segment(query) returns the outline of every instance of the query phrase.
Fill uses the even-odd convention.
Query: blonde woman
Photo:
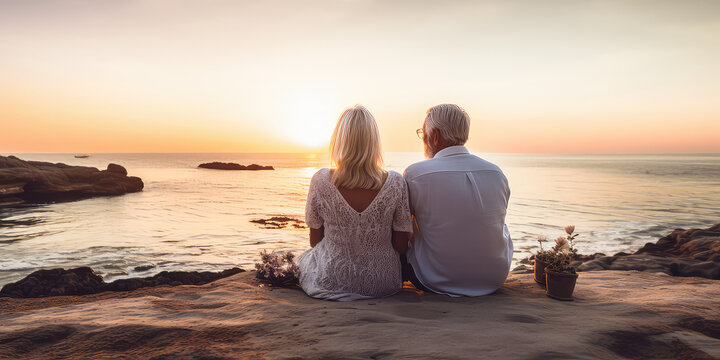
[[[306,207],[306,222],[310,229],[310,249],[298,257],[300,285],[309,296],[322,299],[344,301],[389,296],[402,289],[401,267],[398,255],[406,252],[411,223],[407,185],[400,173],[383,170],[378,128],[374,118],[366,108],[358,105],[343,112],[339,119],[331,140],[331,157],[335,167],[320,169],[311,180]]]

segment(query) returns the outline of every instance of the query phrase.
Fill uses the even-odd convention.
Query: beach
[[[169,359],[197,358],[208,359],[466,359],[491,358],[554,359],[612,359],[623,358],[710,359],[720,357],[720,287],[714,279],[674,277],[659,273],[628,271],[592,271],[581,273],[573,302],[556,301],[546,297],[542,288],[533,281],[531,274],[512,274],[500,290],[492,295],[474,298],[456,298],[407,290],[387,298],[349,302],[330,302],[309,298],[300,289],[270,288],[254,278],[253,272],[242,273],[201,286],[152,287],[129,292],[107,292],[93,295],[24,299],[0,298],[0,358],[58,358]]]

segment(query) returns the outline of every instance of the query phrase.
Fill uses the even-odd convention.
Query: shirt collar
[[[436,153],[434,157],[433,158],[445,157],[460,154],[468,154],[469,152],[465,146],[452,146],[445,148]]]

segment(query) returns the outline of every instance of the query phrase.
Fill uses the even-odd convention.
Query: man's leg
[[[416,276],[411,264],[407,260],[406,254],[401,254],[400,258],[402,273],[402,282],[410,281],[417,289],[428,292],[433,292],[426,288],[419,280]]]

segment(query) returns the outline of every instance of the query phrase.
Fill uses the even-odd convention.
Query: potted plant
[[[537,240],[540,246],[540,250],[534,255],[534,272],[533,276],[535,281],[545,287],[546,281],[545,269],[554,256],[553,250],[544,250],[542,243],[548,241],[545,236],[538,236]]]
[[[556,244],[552,251],[552,255],[545,269],[546,281],[546,295],[554,299],[570,301],[574,299],[572,296],[578,276],[574,266],[571,266],[572,259],[576,256],[577,252],[575,248],[575,238],[579,235],[574,233],[575,225],[569,225],[564,228],[567,235],[559,237],[555,240]]]

